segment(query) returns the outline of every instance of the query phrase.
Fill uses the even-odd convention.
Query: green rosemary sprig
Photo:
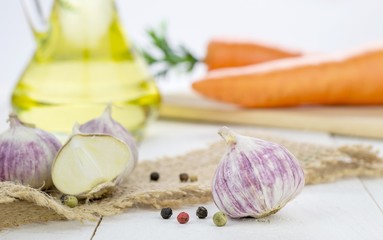
[[[75,7],[70,3],[66,0],[59,0],[58,2],[61,8],[67,10],[75,10]]]
[[[158,30],[152,28],[146,31],[151,41],[151,43],[156,50],[158,54],[153,54],[146,50],[141,50],[141,52],[148,65],[152,66],[157,65],[163,66],[156,74],[156,76],[166,76],[170,70],[178,68],[181,66],[185,67],[186,73],[192,71],[195,66],[200,60],[191,53],[192,52],[182,45],[176,46],[172,46],[169,42],[166,35],[166,27],[164,26]]]

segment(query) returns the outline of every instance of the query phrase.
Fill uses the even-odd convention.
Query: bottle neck
[[[128,47],[121,29],[114,0],[56,0],[52,10],[51,16],[49,21],[50,25],[50,29],[45,39],[40,39],[39,51],[43,59],[55,57],[61,59],[66,59],[75,57],[80,58],[93,58],[96,56],[112,56],[124,54],[129,47]]]
[[[117,14],[115,9],[114,0],[58,0],[58,7],[54,9],[57,11],[57,19],[59,27],[61,31],[61,36],[65,42],[71,45],[72,47],[80,49],[95,49],[100,43],[101,40],[107,36],[111,26],[116,17]],[[68,4],[62,4],[63,1]]]

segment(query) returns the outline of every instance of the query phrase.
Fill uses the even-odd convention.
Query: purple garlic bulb
[[[130,132],[119,123],[112,118],[111,113],[111,105],[108,105],[102,115],[99,117],[89,121],[79,126],[79,132],[86,133],[94,134],[96,133],[107,134],[117,138],[127,144],[130,148],[132,152],[133,157],[134,165],[136,165],[138,160],[138,151],[135,139],[133,137]]]
[[[9,117],[10,128],[0,135],[0,181],[11,181],[24,184],[34,188],[38,188],[42,187],[46,189],[52,186],[51,171],[51,166],[56,155],[61,146],[60,141],[51,134],[40,129],[35,128],[22,124],[15,114],[11,114]]]
[[[226,127],[222,127],[219,132],[227,144],[227,150],[217,168],[213,179],[212,188],[213,200],[218,208],[229,216],[233,218],[249,217],[260,218],[273,214],[277,212],[300,193],[304,186],[304,171],[294,156],[285,148],[278,144],[255,138],[239,135]]]

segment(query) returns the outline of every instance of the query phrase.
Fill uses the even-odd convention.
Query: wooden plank
[[[0,239],[3,240],[26,239],[53,240],[69,240],[67,239],[79,240],[90,239],[97,224],[97,222],[88,222],[80,223],[76,221],[62,221],[58,222],[50,222],[42,224],[33,224],[25,225],[15,228],[11,229],[7,229],[0,232]]]
[[[383,138],[383,107],[378,106],[362,107],[344,107],[338,106],[330,107],[320,106],[288,108],[256,109],[244,109],[228,104],[219,103],[207,100],[186,89],[180,89],[179,92],[164,92],[163,97],[163,103],[160,109],[160,116],[166,118],[198,121],[220,123],[226,123],[245,124],[259,126],[277,127],[304,130],[322,131],[336,134],[378,138]]]
[[[364,187],[366,191],[370,196],[372,201],[377,206],[377,210],[379,210],[383,217],[383,179],[369,179],[361,178],[360,180]]]
[[[363,187],[369,196],[370,196],[371,202],[375,204],[377,211],[380,211],[383,217],[383,178],[374,179],[364,178],[359,178],[360,181]],[[356,144],[362,144],[371,145],[375,151],[379,152],[380,157],[383,157],[383,141],[372,139],[349,138],[347,137],[335,136],[333,137],[335,145]]]

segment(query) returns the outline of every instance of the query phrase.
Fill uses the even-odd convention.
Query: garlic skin
[[[283,207],[300,193],[304,186],[304,172],[298,161],[287,149],[280,145],[259,139],[240,135],[226,127],[222,127],[219,133],[227,143],[227,149],[217,168],[213,179],[212,190],[213,200],[218,208],[232,218],[250,217],[261,218],[275,213]]]
[[[99,117],[89,121],[79,126],[79,131],[82,133],[97,134],[95,133],[107,134],[111,135],[121,140],[127,144],[130,148],[133,155],[134,164],[136,165],[138,160],[138,151],[135,139],[133,137],[128,130],[119,123],[112,118],[111,113],[111,105],[108,105],[102,115]]]
[[[35,188],[42,188],[47,189],[52,186],[51,171],[51,166],[56,154],[61,146],[60,141],[53,135],[45,131],[22,124],[15,114],[11,114],[9,117],[10,128],[0,135],[0,181],[11,181],[20,183]]]

